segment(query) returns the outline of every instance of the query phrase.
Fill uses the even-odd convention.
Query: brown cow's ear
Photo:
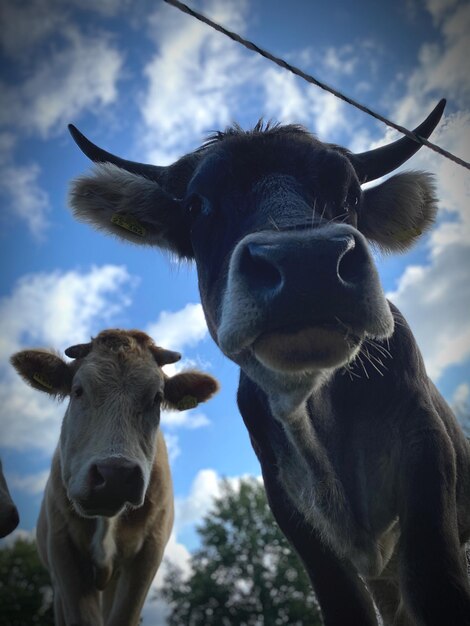
[[[151,345],[149,348],[153,355],[158,365],[161,366],[174,363],[181,359],[181,354],[178,352],[167,350],[158,346]]]
[[[432,175],[424,172],[407,172],[393,176],[381,184],[364,191],[363,203],[358,218],[358,229],[371,241],[376,244],[384,251],[404,251],[413,245],[423,233],[431,227],[434,221],[437,209],[437,203]]]
[[[189,230],[182,202],[174,198],[162,188],[158,182],[129,171],[111,163],[98,163],[91,174],[82,176],[73,181],[70,190],[69,201],[76,218],[86,222],[97,228],[137,244],[157,246],[172,251],[181,257],[192,258],[193,254],[189,236]]]
[[[193,370],[177,374],[170,378],[165,378],[165,403],[168,408],[183,410],[193,408],[202,402],[205,402],[217,392],[219,388],[219,384],[212,376]]]
[[[10,360],[12,364],[23,379],[34,388],[54,396],[66,397],[70,392],[73,376],[73,370],[64,360],[55,353],[45,350],[24,350],[13,355]]]

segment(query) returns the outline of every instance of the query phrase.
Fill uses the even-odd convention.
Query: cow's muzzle
[[[312,367],[332,367],[350,359],[354,355],[364,336],[383,338],[390,335],[393,329],[393,320],[382,290],[365,238],[352,226],[336,224],[310,230],[277,232],[261,232],[246,236],[236,247],[231,259],[218,336],[220,346],[230,356],[250,346],[258,360],[275,369],[302,370]]]
[[[140,465],[132,461],[118,457],[111,457],[92,464],[88,469],[85,493],[76,501],[79,511],[86,516],[104,516],[111,517],[117,514],[126,506],[138,507],[143,504],[145,487],[143,473]]]

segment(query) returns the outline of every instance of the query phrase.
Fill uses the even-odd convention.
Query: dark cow
[[[4,476],[1,461],[0,462],[0,539],[11,533],[19,525],[19,518],[18,511],[11,497],[6,480]]]
[[[269,501],[276,520],[301,557],[314,585],[326,625],[367,626],[378,623],[372,597],[387,625],[470,626],[470,596],[463,546],[470,536],[470,448],[454,416],[426,374],[423,361],[411,331],[399,311],[385,299],[369,249],[368,240],[383,250],[398,251],[410,247],[433,222],[436,206],[432,176],[423,172],[400,173],[372,188],[361,189],[361,185],[393,171],[413,155],[420,146],[406,137],[376,150],[354,155],[340,146],[322,143],[300,126],[258,125],[248,133],[236,126],[213,136],[206,144],[166,168],[125,161],[95,146],[72,126],[71,132],[79,146],[96,164],[94,172],[75,181],[70,196],[76,217],[128,240],[164,248],[196,262],[202,303],[211,335],[223,352],[241,367],[238,404],[261,465]],[[443,100],[415,132],[428,138],[445,109]]]

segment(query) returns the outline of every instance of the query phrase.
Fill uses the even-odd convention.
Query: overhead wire
[[[396,123],[314,77],[279,57],[260,47],[253,42],[242,37],[237,33],[231,31],[204,15],[196,11],[178,0],[163,0],[168,4],[202,22],[250,50],[258,54],[286,70],[342,100],[420,144],[461,166],[470,170],[470,163],[404,127]]]

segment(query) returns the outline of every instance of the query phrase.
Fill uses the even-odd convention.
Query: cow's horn
[[[91,160],[98,163],[104,163],[106,162],[114,164],[132,173],[140,175],[155,181],[160,182],[162,176],[167,168],[148,164],[144,164],[123,159],[104,150],[93,143],[88,139],[73,125],[69,123],[68,128],[74,140],[83,153]]]
[[[158,346],[151,346],[150,348],[156,362],[161,366],[174,363],[181,359],[181,353],[165,349]]]
[[[361,182],[371,181],[393,171],[414,155],[421,147],[419,143],[405,136],[400,139],[390,144],[365,152],[351,155],[350,159]],[[431,134],[440,120],[446,104],[446,100],[442,99],[430,114],[413,132],[420,137],[427,139]]]
[[[71,358],[77,359],[86,357],[90,352],[92,347],[92,343],[91,342],[84,344],[79,344],[72,346],[68,348],[64,351],[67,356]]]

